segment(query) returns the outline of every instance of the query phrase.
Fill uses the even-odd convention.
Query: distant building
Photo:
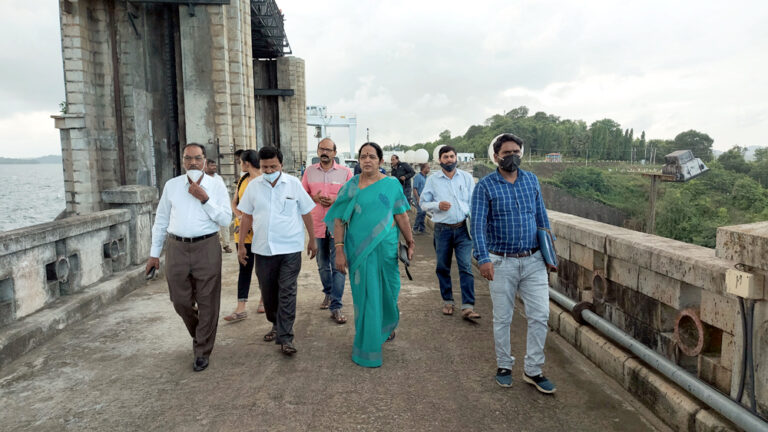
[[[551,162],[558,163],[562,162],[562,155],[559,153],[550,153],[545,155],[545,162]]]

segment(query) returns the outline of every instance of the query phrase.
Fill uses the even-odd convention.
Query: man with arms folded
[[[325,296],[320,309],[330,309],[332,319],[338,324],[344,324],[348,320],[342,313],[342,298],[344,289],[345,275],[335,267],[335,255],[334,238],[324,222],[325,217],[329,208],[334,202],[342,185],[352,178],[352,173],[350,169],[335,162],[336,150],[336,145],[329,137],[318,142],[317,151],[321,161],[310,166],[305,170],[302,180],[302,186],[316,204],[312,212],[314,231],[314,240],[317,244],[317,264]]]
[[[493,308],[493,326],[497,364],[496,382],[504,388],[512,385],[511,369],[516,359],[511,355],[510,330],[515,304],[515,296],[518,291],[524,304],[528,323],[526,354],[524,360],[524,381],[535,386],[538,391],[550,394],[556,391],[555,385],[543,375],[542,370],[545,361],[544,348],[548,328],[549,304],[547,267],[538,246],[537,227],[550,227],[538,180],[533,173],[519,169],[523,152],[523,140],[512,134],[501,134],[492,141],[494,159],[500,168],[478,182],[472,200],[471,230],[476,257],[481,275],[488,280]]]
[[[273,341],[281,346],[281,353],[290,356],[297,352],[293,342],[294,337],[293,328],[296,310],[297,280],[301,266],[301,253],[304,247],[304,234],[302,223],[312,239],[314,233],[311,212],[315,205],[311,198],[306,192],[298,179],[282,172],[283,156],[279,149],[272,147],[262,147],[258,154],[262,175],[250,181],[237,208],[242,212],[241,230],[252,227],[253,235],[251,248],[255,256],[256,271],[268,320],[273,324],[272,328],[262,339],[267,342]],[[240,236],[238,242],[238,258],[242,265],[247,264],[244,236]],[[315,241],[308,241],[307,251],[311,260],[316,255],[317,247]]]
[[[205,149],[201,144],[191,143],[183,148],[183,163],[186,173],[166,182],[158,205],[152,233],[152,246],[146,268],[147,273],[159,267],[159,258],[167,236],[168,240],[166,255],[166,274],[171,300],[176,311],[181,317],[193,341],[194,360],[193,369],[198,372],[207,368],[216,336],[220,302],[222,257],[218,236],[219,228],[230,223],[232,216],[226,188],[223,183],[203,173],[205,165]]]

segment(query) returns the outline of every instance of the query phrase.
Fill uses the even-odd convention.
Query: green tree
[[[722,166],[725,169],[739,173],[746,174],[750,172],[750,167],[744,157],[747,150],[745,147],[735,146],[730,149],[719,156],[717,160]]]
[[[674,140],[675,150],[682,150],[686,149],[691,150],[694,154],[694,156],[699,158],[706,162],[710,162],[713,158],[712,145],[714,141],[710,136],[705,133],[699,132],[695,130],[688,130],[677,135]]]

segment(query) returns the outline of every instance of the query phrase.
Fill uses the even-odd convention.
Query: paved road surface
[[[556,334],[549,333],[545,373],[559,386],[555,396],[542,395],[521,381],[525,322],[518,312],[513,327],[513,350],[520,361],[513,370],[514,382],[512,389],[496,386],[488,284],[476,273],[477,309],[483,316],[478,325],[440,314],[441,302],[436,278],[431,236],[418,236],[412,282],[404,280],[401,297],[401,322],[396,341],[385,345],[383,368],[367,369],[356,366],[349,358],[354,331],[352,300],[348,286],[344,298],[349,323],[340,326],[329,320],[329,313],[318,309],[322,296],[315,261],[304,260],[300,279],[295,343],[299,351],[294,358],[285,358],[274,344],[262,342],[260,337],[270,328],[264,316],[255,314],[256,301],[250,302],[250,318],[234,324],[221,323],[210,367],[202,373],[193,373],[191,342],[181,320],[172,309],[164,280],[150,283],[99,313],[93,315],[0,371],[0,430],[71,431],[251,431],[407,430],[530,431],[642,431],[667,429],[627,393]],[[232,311],[235,303],[237,268],[235,254],[225,254],[222,317]],[[252,300],[259,300],[255,277]]]

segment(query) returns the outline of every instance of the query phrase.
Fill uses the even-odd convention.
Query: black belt
[[[466,220],[460,222],[455,224],[435,223],[436,224],[434,225],[447,227],[453,229],[459,228],[465,225],[466,224]]]
[[[175,234],[168,233],[168,236],[172,239],[186,243],[194,243],[203,240],[207,239],[219,233],[215,232],[213,233],[207,234],[202,236],[190,238],[186,237],[182,237],[174,235]]]
[[[500,252],[488,251],[492,254],[505,257],[516,258],[521,258],[530,256],[534,254],[539,251],[539,247],[537,247],[530,250],[517,253]]]

